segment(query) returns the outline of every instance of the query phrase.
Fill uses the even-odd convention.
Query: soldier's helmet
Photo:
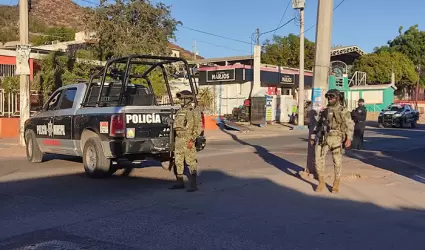
[[[325,98],[331,97],[335,97],[339,99],[340,99],[341,93],[339,90],[335,89],[330,89],[330,91],[329,89],[325,95]]]
[[[181,91],[176,93],[176,97],[179,99],[194,99],[194,97],[191,91],[187,90],[183,90]]]

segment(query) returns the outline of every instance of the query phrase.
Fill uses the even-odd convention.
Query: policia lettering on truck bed
[[[55,91],[41,109],[25,122],[25,133],[27,157],[30,162],[41,162],[45,153],[79,156],[83,158],[84,169],[89,177],[104,177],[112,174],[120,167],[115,164],[122,159],[131,161],[152,159],[165,163],[169,162],[173,156],[174,135],[172,126],[174,114],[181,106],[174,105],[164,65],[177,62],[182,62],[188,68],[187,62],[181,58],[136,55],[109,60],[104,68],[88,82],[69,85],[62,87]],[[163,72],[164,80],[170,100],[170,104],[164,105],[158,105],[148,75],[155,68],[160,68]],[[148,69],[142,74],[131,74],[131,68],[135,65],[149,65]],[[198,138],[196,146],[198,151],[204,149],[206,140],[202,132]],[[148,86],[131,84],[129,78],[138,78],[146,81]],[[112,65],[125,64],[125,70],[118,73]],[[189,80],[192,90],[197,93],[195,87],[189,74]],[[100,77],[100,81],[95,81],[95,77]]]

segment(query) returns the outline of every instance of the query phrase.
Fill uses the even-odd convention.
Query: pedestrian
[[[193,192],[197,190],[197,173],[196,144],[196,139],[200,134],[202,130],[201,121],[201,116],[198,108],[192,106],[194,98],[193,94],[189,91],[185,90],[177,93],[176,97],[182,101],[182,108],[177,111],[173,122],[173,126],[175,134],[174,159],[175,174],[177,183],[169,189],[184,189],[185,187],[183,178],[185,163],[187,164],[190,172],[190,188],[186,191]]]
[[[353,112],[352,116],[355,123],[353,140],[351,148],[352,147],[353,149],[357,149],[359,150],[363,149],[364,137],[365,124],[367,113],[367,111],[364,105],[364,98],[363,100],[362,98],[358,100],[358,106]]]
[[[343,147],[347,148],[350,147],[353,135],[354,125],[349,111],[344,107],[341,92],[335,89],[332,89],[327,92],[325,96],[328,100],[328,106],[319,114],[319,119],[310,138],[311,143],[316,145],[315,148],[315,164],[319,182],[315,192],[322,192],[326,186],[324,178],[325,157],[328,151],[331,151],[334,165],[334,171],[335,175],[332,189],[332,193],[338,193],[339,191],[340,181],[342,169],[342,157]]]

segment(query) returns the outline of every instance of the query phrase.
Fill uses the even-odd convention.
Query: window
[[[60,109],[69,109],[73,107],[73,105],[77,89],[75,88],[69,88],[71,89],[66,89],[65,91],[60,105]]]
[[[390,109],[390,111],[395,111],[399,112],[403,111],[403,107],[399,106],[391,106]]]
[[[45,105],[45,109],[46,111],[50,111],[56,109],[57,105],[58,105],[59,101],[62,91],[57,91],[59,92],[54,93],[47,103]]]

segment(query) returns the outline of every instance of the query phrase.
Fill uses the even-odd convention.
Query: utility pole
[[[299,80],[298,103],[298,126],[304,126],[304,99],[305,95],[304,90],[304,61],[305,57],[304,48],[304,16],[305,0],[292,0],[292,4],[294,9],[299,9],[300,13],[300,48],[299,71]]]
[[[415,108],[417,111],[418,107],[418,103],[419,89],[419,85],[421,77],[421,64],[419,64],[418,69],[418,76],[419,76],[416,86],[415,101]]]
[[[29,0],[19,0],[19,16],[20,38],[20,44],[17,48],[16,67],[16,74],[20,75],[20,90],[19,94],[20,100],[20,145],[25,146],[24,130],[24,126],[25,122],[30,116],[30,85],[30,68],[29,63],[30,53],[31,49],[29,45],[29,31],[28,16],[29,12],[28,5]]]
[[[333,15],[333,10],[334,0],[318,0],[317,22],[315,47],[315,60],[313,72],[312,109],[309,115],[309,137],[310,137],[317,122],[319,112],[326,104],[324,96],[328,88],[328,81],[330,65],[331,44]],[[309,174],[316,174],[315,161],[315,153],[314,147],[308,142],[308,148],[307,167],[305,171]]]
[[[197,57],[197,53],[196,40],[194,40],[193,53],[194,61],[196,61]]]
[[[260,32],[258,28],[256,31],[256,44],[254,47],[254,66],[253,64],[254,69],[253,73],[254,75],[253,77],[254,81],[252,91],[255,91],[260,88],[261,84],[261,80],[260,76],[261,72],[261,55],[260,36]]]

